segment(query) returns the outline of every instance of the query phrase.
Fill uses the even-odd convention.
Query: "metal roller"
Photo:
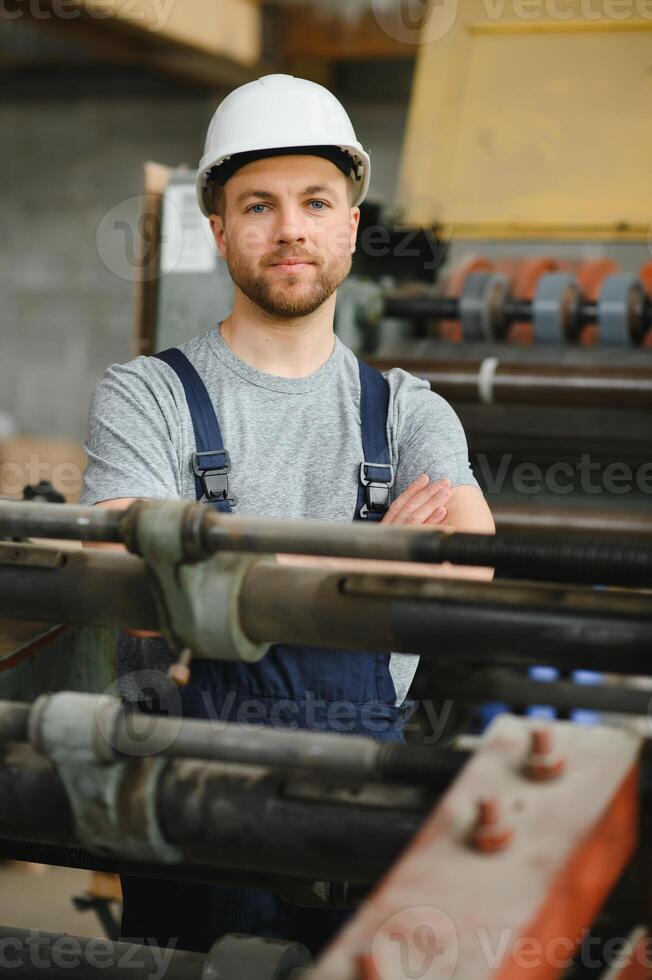
[[[239,977],[250,977],[256,980],[292,980],[300,975],[305,975],[304,970],[312,964],[312,958],[307,948],[301,944],[241,934],[228,934],[216,942],[209,953],[202,977],[206,980],[235,980]]]
[[[569,274],[556,272],[541,276],[533,302],[532,313],[535,343],[547,346],[557,346],[576,338],[580,295],[577,280]]]
[[[504,334],[503,326],[502,305],[508,295],[509,285],[505,276],[496,272],[477,272],[467,276],[459,301],[459,315],[462,326],[463,340],[468,341],[490,341],[498,339]]]
[[[644,324],[643,311],[646,299],[642,283],[634,276],[625,273],[610,275],[604,281],[598,303],[598,317],[600,341],[602,345],[613,347],[628,347],[640,342],[644,332]]]

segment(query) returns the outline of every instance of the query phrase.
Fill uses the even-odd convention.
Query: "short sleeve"
[[[462,485],[479,486],[470,465],[466,435],[457,414],[447,400],[431,390],[429,383],[401,369],[396,368],[387,373],[393,395],[393,424],[394,458],[398,460],[394,496],[398,496],[406,487],[422,473],[427,473],[433,482],[448,477],[453,486]]]
[[[156,393],[143,363],[149,359],[141,357],[125,364],[115,364],[108,368],[96,386],[91,400],[85,449],[88,459],[80,499],[83,504],[94,504],[105,500],[130,497],[177,499],[181,497],[180,486],[179,457],[173,438],[175,428],[173,400],[166,403],[160,392]]]

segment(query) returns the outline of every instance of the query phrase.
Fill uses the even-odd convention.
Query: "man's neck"
[[[298,378],[310,375],[319,370],[332,354],[334,347],[333,321],[334,305],[330,300],[310,316],[292,320],[272,318],[265,314],[261,316],[239,310],[235,307],[231,314],[221,323],[220,329],[223,339],[234,353],[243,361],[252,367],[265,373],[288,378]]]

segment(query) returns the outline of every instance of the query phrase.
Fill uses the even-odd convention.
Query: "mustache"
[[[284,255],[273,257],[267,262],[267,265],[272,265],[282,263],[291,260],[303,261],[316,264],[316,259],[309,255],[295,254],[288,254]]]

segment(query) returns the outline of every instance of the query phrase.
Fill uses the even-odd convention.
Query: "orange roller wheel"
[[[584,299],[590,302],[598,302],[604,280],[609,276],[619,272],[621,268],[613,259],[601,258],[581,263],[577,275],[581,293]],[[585,325],[580,329],[579,342],[581,346],[597,346],[600,341],[599,324],[590,323]]]
[[[640,273],[640,279],[649,297],[652,299],[652,260],[651,260],[642,266]],[[648,330],[641,345],[647,348],[652,348],[652,330]]]
[[[445,294],[449,297],[460,297],[467,277],[476,272],[491,272],[495,266],[490,261],[478,256],[470,256],[453,269],[448,281]],[[456,343],[461,343],[463,338],[461,325],[460,321],[440,321],[438,334],[441,340]]]
[[[648,295],[652,298],[652,259],[643,265],[640,271],[640,279]]]
[[[559,265],[556,260],[549,257],[539,257],[522,261],[513,283],[513,294],[516,299],[530,301],[534,299],[539,281],[542,275],[559,270]],[[522,345],[531,345],[534,341],[533,326],[531,322],[513,322],[508,329],[506,338],[507,342]]]

